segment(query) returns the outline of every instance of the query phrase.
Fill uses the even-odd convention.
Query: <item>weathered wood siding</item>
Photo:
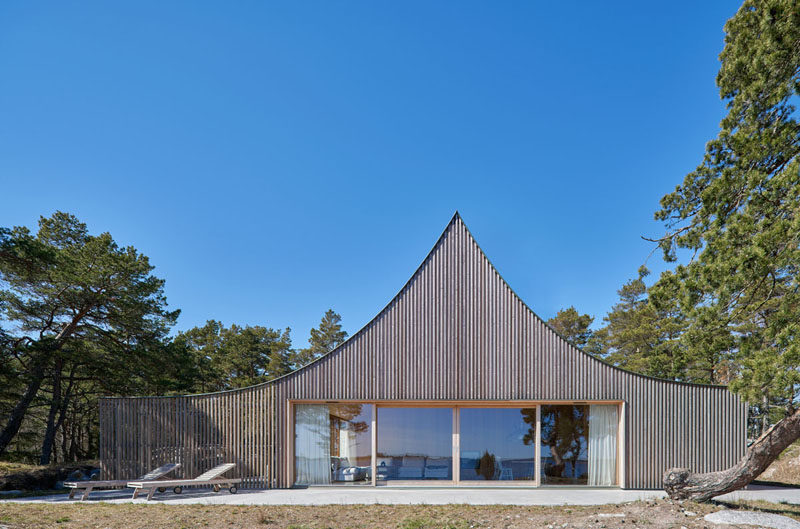
[[[660,488],[663,470],[672,466],[686,466],[700,472],[725,469],[743,455],[745,448],[746,405],[723,387],[676,383],[633,374],[598,361],[569,344],[534,314],[499,275],[457,214],[415,274],[383,311],[339,348],[313,363],[272,383],[218,396],[181,397],[185,407],[209,398],[234,399],[233,395],[274,391],[274,451],[266,481],[280,487],[291,487],[288,402],[293,400],[450,401],[572,401],[612,400],[625,402],[625,486],[631,488]],[[128,415],[160,399],[117,399],[104,402],[103,414],[117,413],[100,424],[105,438],[109,429],[137,429]],[[233,424],[248,420],[246,414],[231,411],[225,419]],[[120,458],[119,469],[137,457],[133,447]],[[104,448],[103,457],[113,454]]]
[[[262,385],[240,390],[213,394],[173,397],[110,398],[100,400],[100,456],[104,479],[129,479],[137,477],[165,463],[174,462],[183,465],[169,476],[176,478],[193,478],[219,464],[231,462],[237,466],[224,476],[243,478],[243,487],[274,487],[276,450],[275,403],[273,386]]]

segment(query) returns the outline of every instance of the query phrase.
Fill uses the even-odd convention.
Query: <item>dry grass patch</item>
[[[22,472],[27,472],[39,470],[46,468],[47,467],[42,466],[26,464],[22,463],[0,461],[0,477],[11,474]]]
[[[800,440],[791,445],[781,454],[779,458],[775,461],[759,476],[758,480],[762,481],[787,484],[792,485],[800,485]]]
[[[626,528],[633,529],[701,528],[709,526],[702,517],[707,513],[720,508],[714,505],[689,503],[678,504],[661,500],[646,502],[636,502],[620,505],[543,507],[539,506],[412,505],[341,505],[307,506],[156,505],[91,503],[57,505],[0,503],[0,525],[6,525],[9,529],[60,528],[126,528],[175,529],[203,527],[271,528],[276,529],[484,529],[489,528],[520,529],[524,528],[565,529],[573,528],[598,529]]]
[[[58,482],[66,480],[71,473],[77,469],[86,474],[98,465],[95,461],[59,464],[48,466],[30,465],[4,462],[0,463],[0,490],[5,491],[11,490],[34,491],[50,490],[56,488]]]

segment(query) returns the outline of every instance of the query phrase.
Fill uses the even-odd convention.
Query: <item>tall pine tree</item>
[[[667,261],[674,261],[685,251],[694,257],[661,277],[651,290],[651,295],[676,302],[689,323],[680,340],[690,357],[728,360],[732,389],[749,402],[782,403],[780,420],[749,447],[743,460],[728,471],[709,474],[693,474],[690,469],[671,469],[665,476],[665,487],[672,497],[703,500],[744,486],[761,473],[790,444],[800,438],[800,159],[800,125],[795,105],[800,95],[800,10],[794,0],[747,0],[725,27],[726,35],[717,82],[728,109],[718,136],[707,144],[704,161],[671,193],[663,197],[656,218],[664,222],[668,232],[659,241]],[[709,360],[707,368],[716,369]]]
[[[310,330],[309,347],[296,351],[293,360],[293,367],[298,368],[307,364],[328,353],[345,341],[348,335],[342,328],[341,321],[341,316],[329,308],[324,314],[318,327]]]

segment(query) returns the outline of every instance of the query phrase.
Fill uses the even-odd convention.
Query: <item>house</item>
[[[250,487],[417,485],[545,486],[558,485],[660,489],[664,469],[681,465],[700,472],[721,470],[734,464],[746,451],[746,404],[724,387],[681,383],[643,376],[606,364],[568,343],[531,310],[505,282],[456,214],[411,279],[371,322],[329,354],[275,381],[248,388],[211,394],[170,397],[108,398],[100,401],[100,456],[107,478],[126,478],[167,462],[180,462],[182,474],[191,477],[221,462],[235,462],[237,475]]]

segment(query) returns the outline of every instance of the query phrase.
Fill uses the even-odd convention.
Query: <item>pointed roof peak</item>
[[[464,222],[463,219],[458,210],[455,210],[455,211],[447,225],[448,227],[460,221],[462,223]]]

